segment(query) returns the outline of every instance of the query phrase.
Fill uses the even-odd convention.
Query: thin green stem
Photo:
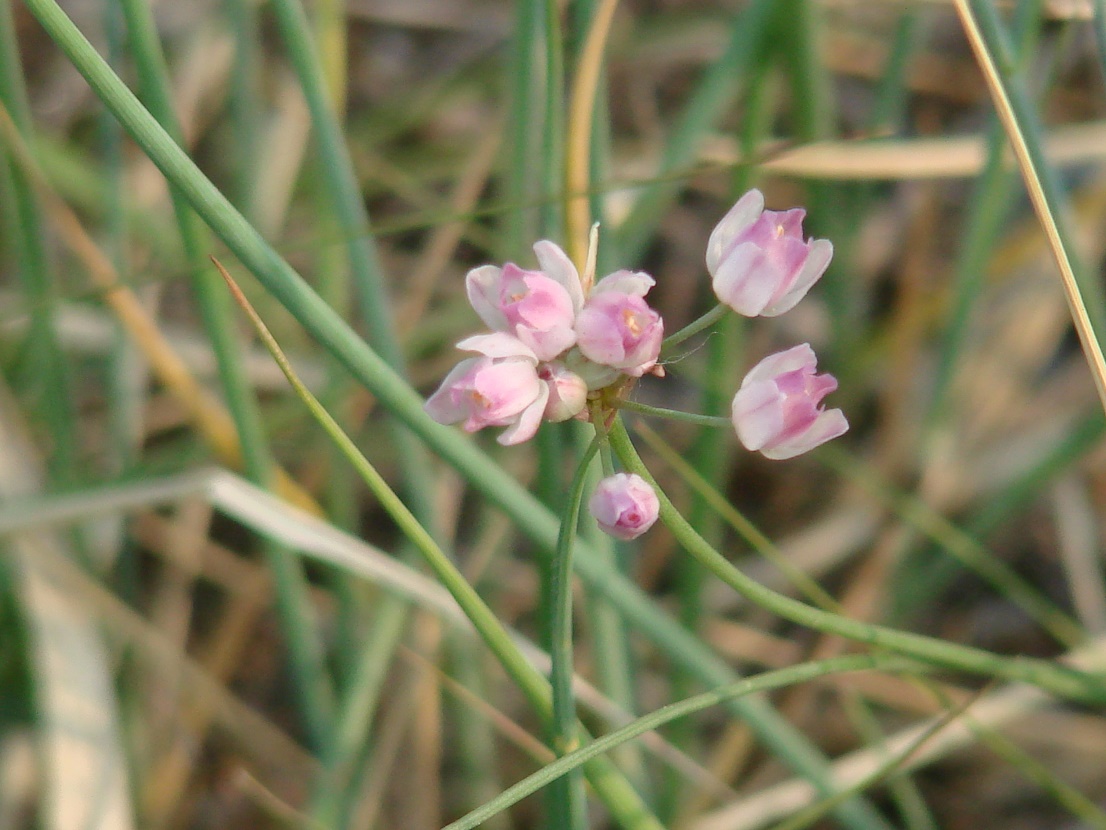
[[[630,400],[621,400],[616,403],[617,408],[648,416],[692,423],[719,428],[733,428],[732,420],[721,416],[704,415],[657,407]]]
[[[612,447],[626,468],[640,475],[654,485],[661,503],[660,516],[686,551],[699,561],[726,584],[755,604],[797,624],[935,664],[979,675],[1029,683],[1060,697],[1100,705],[1106,701],[1106,677],[1069,668],[1043,660],[1023,658],[1006,658],[983,650],[861,622],[816,609],[766,588],[740,572],[691,527],[656,483],[638,455],[621,421],[616,419],[610,431]]]
[[[576,749],[578,742],[576,708],[572,682],[574,672],[572,610],[572,563],[581,504],[589,466],[607,436],[598,431],[579,461],[562,515],[550,586],[551,628],[550,656],[551,660],[552,717],[551,732],[553,748],[559,756]],[[586,798],[579,774],[571,774],[566,779],[564,811],[570,830],[583,830],[587,827]]]
[[[661,350],[662,355],[666,355],[672,348],[713,325],[724,317],[731,310],[725,304],[719,303],[696,320],[664,339]]]

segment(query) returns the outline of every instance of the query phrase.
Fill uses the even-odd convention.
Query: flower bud
[[[837,380],[828,374],[816,375],[816,357],[809,344],[803,344],[765,358],[746,375],[732,403],[732,420],[740,441],[748,450],[761,452],[769,459],[785,459],[794,457],[842,434],[849,428],[841,409],[824,410],[820,405],[823,397],[837,388]]]
[[[603,531],[621,540],[631,540],[643,534],[656,522],[659,514],[659,500],[652,487],[642,478],[635,474],[619,473],[600,481],[588,503],[589,511],[596,520]]]
[[[562,363],[544,363],[538,370],[538,377],[548,388],[548,398],[543,417],[550,422],[564,421],[576,416],[585,408],[588,389],[584,379],[566,368]]]
[[[714,291],[721,301],[744,316],[776,316],[794,307],[826,270],[832,256],[832,244],[826,239],[803,240],[802,227],[805,210],[798,208],[782,212],[765,211],[763,195],[755,188],[743,196],[714,229],[709,239],[706,258],[708,271],[712,275]]]

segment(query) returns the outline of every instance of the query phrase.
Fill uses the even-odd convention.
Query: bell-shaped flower
[[[659,500],[652,487],[642,478],[635,474],[619,473],[603,479],[599,482],[588,504],[589,511],[596,520],[603,531],[621,540],[631,540],[643,534],[656,522],[659,514]]]
[[[715,293],[721,301],[744,316],[777,316],[794,307],[826,270],[832,256],[832,244],[826,239],[803,240],[802,224],[806,212],[800,208],[779,212],[764,210],[764,196],[755,188],[744,195],[713,230],[708,241],[706,260]]]
[[[543,240],[534,245],[541,271],[524,270],[511,262],[501,267],[487,265],[471,270],[466,277],[466,287],[469,300],[480,317],[492,329],[510,334],[528,346],[541,361],[552,360],[573,345],[576,339],[574,324],[576,316],[584,303],[578,272],[564,252],[554,243]]]
[[[643,297],[654,283],[652,278],[641,272],[619,271],[601,279],[591,291],[576,321],[577,346],[585,358],[597,364],[613,368],[633,377],[640,377],[655,366],[663,338],[663,322],[659,314],[647,305]]]
[[[535,434],[544,414],[549,395],[549,386],[540,380],[537,373],[537,358],[529,346],[502,332],[471,337],[457,344],[460,350],[477,352],[483,356],[463,360],[447,375],[440,387],[424,404],[424,410],[435,420],[444,425],[461,421],[463,429],[471,433],[490,426],[508,426],[497,439],[500,444],[511,445],[526,441]]]
[[[809,345],[803,344],[765,358],[746,375],[732,403],[732,420],[740,441],[748,450],[760,452],[769,459],[785,459],[794,457],[842,434],[849,428],[841,409],[826,410],[821,406],[822,398],[837,388],[837,380],[829,374],[816,375],[817,358]]]
[[[538,378],[548,387],[548,398],[543,417],[550,422],[564,421],[574,417],[583,411],[586,405],[588,388],[583,378],[571,371],[559,362],[542,364],[538,369]]]

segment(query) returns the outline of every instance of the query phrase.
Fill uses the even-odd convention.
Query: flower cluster
[[[542,420],[563,421],[583,413],[589,392],[607,387],[625,376],[637,378],[655,369],[663,337],[663,321],[643,299],[655,282],[648,274],[621,270],[600,279],[586,294],[579,273],[562,249],[550,241],[540,241],[533,246],[541,270],[529,271],[510,262],[501,268],[489,265],[471,270],[466,277],[467,295],[476,313],[494,331],[462,340],[457,348],[482,355],[460,362],[426,403],[426,411],[439,423],[459,423],[470,432],[489,426],[508,426],[497,440],[505,446],[525,441],[534,435]]]
[[[472,306],[491,332],[463,339],[457,348],[478,355],[459,362],[424,406],[439,423],[459,423],[470,432],[489,426],[507,427],[497,440],[508,446],[533,437],[542,420],[557,421],[584,417],[588,399],[607,389],[622,389],[648,372],[664,375],[657,363],[663,339],[663,320],[643,299],[655,282],[646,273],[620,270],[593,284],[589,273],[583,279],[565,253],[551,241],[540,241],[533,246],[540,269],[528,271],[514,264],[481,266],[467,273],[466,290]],[[824,273],[834,252],[828,240],[803,238],[804,211],[798,208],[780,212],[765,210],[763,194],[753,189],[737,202],[710,234],[705,262],[719,301],[745,317],[775,317],[793,308]],[[844,433],[849,425],[840,409],[825,410],[821,401],[838,386],[832,375],[816,373],[817,358],[809,345],[804,344],[764,358],[745,377],[732,403],[732,422],[741,444],[772,459],[792,458]],[[631,539],[645,532],[657,519],[660,504],[651,486],[638,476],[620,473],[600,481],[588,507],[602,529],[619,539]]]

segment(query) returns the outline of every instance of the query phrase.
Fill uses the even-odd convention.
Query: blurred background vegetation
[[[0,0],[0,818],[0,828],[439,828],[549,760],[535,715],[411,555],[393,523],[328,443],[230,301],[206,257],[216,254],[238,279],[308,384],[438,539],[504,622],[539,644],[546,637],[548,569],[537,542],[402,429],[199,219],[109,113],[36,18],[46,3]],[[834,396],[853,428],[835,445],[783,464],[750,456],[728,431],[652,421],[634,433],[651,468],[696,527],[746,573],[774,588],[846,614],[1005,654],[1101,661],[1106,639],[1104,419],[1049,249],[953,3],[830,0],[624,0],[616,7],[594,111],[588,196],[601,228],[600,270],[645,269],[658,280],[650,299],[674,332],[714,304],[702,257],[710,230],[743,191],[758,185],[772,208],[807,207],[807,232],[835,243],[830,272],[797,309],[779,320],[726,320],[638,387],[638,400],[722,415],[745,370],[767,353],[807,340],[842,384]],[[317,0],[302,13],[297,0],[68,0],[60,6],[240,212],[378,352],[428,394],[458,357],[452,343],[481,327],[463,295],[465,270],[488,261],[531,265],[534,240],[564,240],[566,102],[596,3],[487,0]],[[763,827],[1106,828],[1106,721],[1100,711],[1059,702],[1027,687],[950,674],[933,686],[872,672],[831,678],[773,693],[771,722],[711,708],[613,756],[666,826],[702,830]],[[632,546],[603,547],[603,566],[644,590],[634,606],[694,633],[706,668],[689,669],[678,641],[648,634],[590,579],[579,593],[576,669],[597,687],[581,706],[595,732],[647,711],[736,677],[851,651],[844,640],[799,628],[744,601],[701,571],[660,527]],[[1101,3],[1020,0],[1000,6],[999,71],[1025,108],[1016,126],[1037,150],[1092,322],[1106,319],[1101,283],[1106,221],[1106,47]],[[556,513],[582,439],[575,425],[545,428],[534,444],[505,451],[483,434],[474,439]],[[864,796],[850,814],[803,785],[770,735],[796,734]],[[540,794],[487,823],[498,828],[543,826]],[[712,508],[712,493],[742,513]]]

